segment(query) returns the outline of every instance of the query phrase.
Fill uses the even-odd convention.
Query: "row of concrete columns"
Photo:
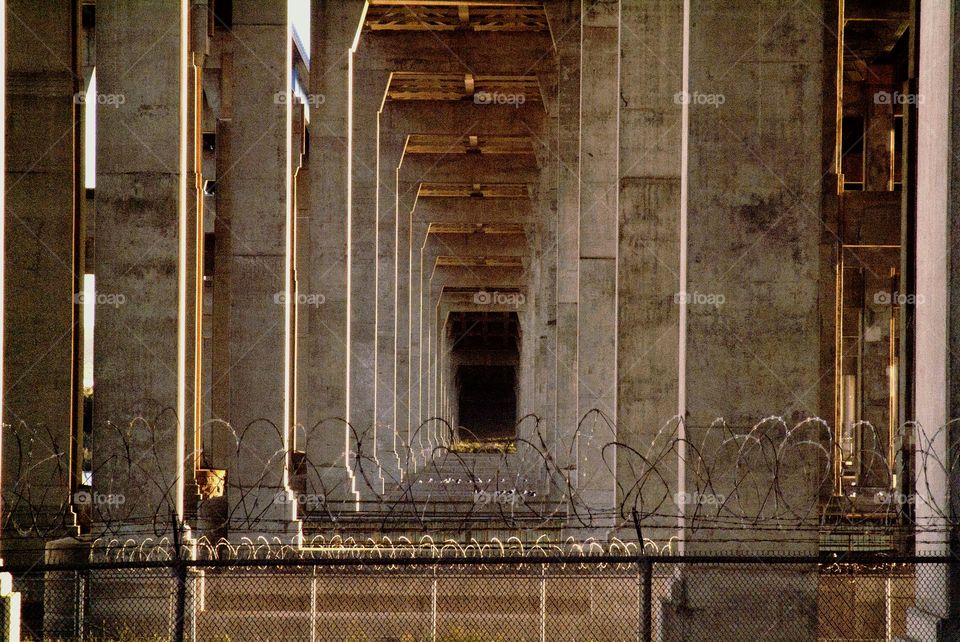
[[[225,421],[209,451],[228,472],[238,532],[297,533],[291,504],[275,500],[289,486],[289,450],[303,450],[315,483],[343,503],[374,499],[446,438],[434,418],[451,408],[442,352],[444,310],[443,286],[525,287],[524,401],[541,418],[561,466],[574,465],[583,502],[605,508],[611,526],[618,476],[629,477],[630,465],[599,446],[614,440],[649,449],[678,414],[692,435],[720,415],[738,427],[775,412],[793,421],[816,413],[819,394],[817,258],[820,231],[818,159],[823,82],[818,4],[806,3],[785,14],[773,8],[692,6],[681,3],[557,2],[546,7],[553,41],[546,48],[520,47],[519,36],[464,34],[440,43],[432,36],[359,35],[366,5],[359,1],[315,3],[309,93],[324,99],[312,107],[307,149],[291,142],[287,68],[290,47],[285,2],[234,2],[233,25],[220,54],[225,86],[217,130],[217,245],[213,415]],[[138,496],[116,518],[139,529],[167,523],[168,511],[183,513],[190,483],[177,471],[194,466],[197,263],[198,238],[197,89],[206,44],[195,33],[202,4],[133,2],[97,4],[98,94],[119,99],[98,109],[96,271],[99,294],[125,296],[124,304],[98,306],[93,469],[99,490]],[[57,498],[77,475],[76,414],[76,275],[83,272],[78,219],[63,215],[79,209],[77,124],[74,16],[13,1],[9,25],[5,423],[39,427],[31,447],[53,453],[43,474],[57,523],[72,523]],[[538,74],[544,103],[513,107],[386,101],[391,71],[460,71]],[[521,223],[528,253],[519,272],[490,270],[482,280],[463,267],[436,268],[436,260],[464,244],[429,233],[430,222]],[[949,261],[920,263],[917,282],[936,289],[917,317],[942,331],[918,333],[918,369],[917,391],[941,404],[949,388]],[[534,154],[515,157],[406,153],[407,135],[426,133],[529,136]],[[942,245],[951,184],[921,156],[919,245]],[[467,199],[417,196],[419,184],[429,182],[526,183],[532,186],[530,199]],[[919,135],[942,147],[952,133],[950,102],[930,102],[929,89]],[[930,53],[928,87],[951,87],[951,65]],[[676,293],[724,294],[725,308],[671,303]],[[462,251],[499,255],[513,250],[481,242]],[[952,35],[926,26],[931,52]],[[757,61],[739,59],[759,36],[764,54]],[[323,305],[292,305],[293,294],[323,296]],[[920,423],[934,425],[957,413],[948,405]],[[695,93],[725,97],[720,107],[689,99]],[[787,27],[792,37],[763,39],[764,28]],[[4,467],[16,468],[8,439]],[[759,24],[760,32],[732,28],[739,23]]]

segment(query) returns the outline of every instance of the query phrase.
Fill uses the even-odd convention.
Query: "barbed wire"
[[[591,530],[634,539],[658,550],[669,550],[679,530],[714,543],[804,541],[819,532],[869,527],[877,533],[907,537],[919,533],[949,535],[959,528],[955,501],[936,491],[959,470],[960,446],[944,437],[958,419],[929,432],[909,421],[890,436],[864,421],[851,427],[865,446],[851,456],[825,420],[814,417],[789,425],[783,417],[769,416],[751,426],[734,427],[721,418],[700,427],[673,417],[653,431],[623,430],[596,408],[586,413],[569,434],[548,430],[539,416],[529,415],[519,420],[513,445],[492,452],[466,453],[460,431],[438,417],[422,422],[392,453],[377,452],[374,429],[362,431],[340,418],[294,429],[298,462],[292,464],[281,427],[262,419],[237,429],[219,420],[203,425],[204,449],[185,458],[182,469],[213,468],[227,470],[222,497],[205,497],[187,516],[199,546],[215,557],[221,547],[240,555],[234,546],[312,548],[313,542],[362,541],[373,548],[430,537],[461,542],[475,532],[496,543],[504,532],[523,532],[527,539],[579,529],[585,538]],[[23,423],[4,426],[5,483],[2,537],[42,541],[71,531],[75,513],[96,542],[110,541],[122,551],[170,536],[172,515],[181,515],[177,495],[180,484],[196,480],[178,478],[175,449],[178,427],[170,408],[151,418],[138,417],[124,427],[107,423],[103,437],[88,445],[94,456],[84,465],[93,485],[77,484],[70,466],[70,443],[48,428],[34,429]],[[305,535],[295,543],[270,539],[271,525],[282,512],[301,518]],[[344,452],[318,456],[339,430],[346,436]],[[838,474],[838,460],[862,472],[860,477]],[[400,461],[400,467],[383,466],[388,456]]]

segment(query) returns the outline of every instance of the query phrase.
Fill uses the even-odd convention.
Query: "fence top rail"
[[[825,566],[848,565],[885,565],[960,564],[960,558],[950,556],[853,554],[840,555],[831,553],[827,555],[793,556],[753,555],[580,555],[469,557],[437,557],[415,556],[393,557],[364,556],[342,557],[244,559],[189,559],[149,560],[13,565],[0,565],[0,571],[15,574],[37,574],[47,572],[59,572],[103,570],[172,569],[183,567],[194,568],[278,568],[323,567],[497,566],[532,567],[543,565],[599,566],[608,565],[661,565],[665,564],[704,565],[814,565]]]

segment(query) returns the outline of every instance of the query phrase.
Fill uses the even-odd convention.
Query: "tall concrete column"
[[[889,96],[894,83],[892,66],[888,65],[873,65],[869,67],[866,86],[866,94],[863,98],[865,104],[866,120],[864,139],[864,191],[892,191],[894,177],[893,140],[894,118],[892,100],[881,100],[881,92],[886,92]]]
[[[389,78],[389,71],[358,68],[360,52],[354,55],[352,109],[351,169],[349,267],[349,388],[347,416],[351,431],[350,439],[351,457],[360,459],[349,463],[355,468],[356,488],[362,499],[376,500],[383,494],[384,484],[378,450],[380,444],[377,406],[378,360],[377,334],[379,242],[378,215],[378,121]]]
[[[545,5],[552,31],[558,34],[556,42],[558,62],[558,91],[557,226],[556,239],[557,245],[556,376],[556,444],[554,451],[557,467],[567,475],[572,473],[576,464],[573,445],[578,422],[577,305],[579,297],[580,127],[581,62],[580,57],[580,0],[568,0]]]
[[[74,234],[76,210],[74,96],[83,89],[81,80],[74,75],[70,3],[42,5],[24,0],[12,0],[7,6],[8,49],[6,171],[5,299],[3,313],[5,318],[2,488],[4,512],[3,557],[8,561],[41,559],[44,540],[76,531],[70,503],[71,481],[79,468],[70,431],[74,423],[72,400],[81,382],[73,380],[75,308],[78,316],[84,305],[96,305],[73,298],[76,291]],[[19,532],[30,533],[22,541]]]
[[[310,139],[311,208],[309,218],[302,221],[300,231],[310,257],[303,257],[297,271],[300,291],[323,295],[324,304],[301,311],[298,323],[301,335],[298,350],[299,371],[297,415],[306,432],[307,486],[326,495],[328,501],[344,502],[343,509],[352,510],[356,498],[346,450],[349,434],[347,427],[348,371],[348,232],[351,223],[348,202],[348,184],[350,168],[348,117],[350,106],[350,50],[357,35],[365,8],[364,0],[326,0],[313,3],[312,13],[310,82],[311,92],[323,96],[322,104],[311,110]]]
[[[397,197],[396,204],[397,229],[396,264],[397,271],[396,288],[396,326],[397,338],[394,402],[397,419],[396,429],[397,437],[396,445],[402,470],[413,473],[415,462],[411,450],[411,438],[415,429],[411,370],[413,362],[412,336],[412,260],[413,252],[411,244],[410,212],[416,199],[416,191],[401,188],[398,165],[394,172],[394,180]]]
[[[181,232],[186,206],[181,164],[182,108],[186,107],[181,80],[186,62],[182,57],[181,4],[137,0],[121,3],[102,0],[97,3],[97,82],[98,98],[97,123],[97,299],[114,305],[98,305],[95,333],[95,393],[92,447],[94,496],[118,498],[116,502],[94,503],[95,528],[119,529],[135,537],[170,531],[171,514],[182,514],[184,426],[186,418],[179,416],[180,363],[179,343]],[[149,55],[144,55],[145,43],[150,43]]]
[[[578,508],[581,519],[589,520],[588,527],[606,528],[613,525],[615,502],[615,452],[602,447],[615,440],[617,415],[617,289],[618,191],[619,47],[620,1],[604,0],[582,4],[581,69],[591,69],[591,85],[582,89],[580,120],[581,165],[580,170],[579,269],[578,312],[578,415],[582,422],[577,439],[577,491],[583,505]]]
[[[920,34],[918,140],[916,251],[915,407],[916,411],[916,549],[919,554],[956,555],[951,531],[957,512],[956,458],[960,409],[960,256],[956,249],[960,243],[960,163],[954,154],[960,135],[960,106],[955,99],[960,75],[960,57],[954,45],[960,29],[960,12],[954,4],[924,4],[920,20]],[[908,633],[919,639],[927,639],[931,630],[937,631],[937,640],[952,640],[960,637],[960,579],[955,565],[923,565],[918,569],[916,607],[908,612]]]
[[[818,497],[830,466],[816,442],[824,437],[820,424],[800,422],[818,415],[820,346],[818,311],[823,63],[823,2],[808,0],[787,8],[755,3],[684,2],[682,94],[678,95],[682,126],[680,208],[681,289],[677,294],[681,321],[679,405],[685,420],[678,449],[681,479],[665,500],[682,512],[683,551],[742,554],[775,549],[784,553],[815,554],[818,546]],[[818,571],[814,564],[752,569],[747,577],[742,570],[690,565],[684,569],[665,609],[666,640],[685,630],[709,630],[714,638],[762,639],[770,636],[771,621],[782,639],[815,639]],[[731,528],[718,527],[718,508],[705,509],[697,494],[737,507],[735,517],[720,513]],[[673,207],[670,189],[649,190],[648,207]],[[776,581],[778,600],[758,595],[750,587]],[[764,53],[756,58],[742,55],[751,46]],[[774,492],[778,502],[765,501]]]
[[[622,8],[620,53],[624,60],[648,55],[657,61],[657,65],[621,65],[620,73],[622,102],[620,148],[618,347],[618,441],[640,452],[647,461],[659,461],[658,470],[640,490],[631,488],[633,481],[648,475],[644,460],[627,451],[617,460],[617,474],[624,489],[634,494],[617,497],[628,517],[634,507],[643,520],[643,536],[664,543],[675,533],[676,522],[672,502],[677,480],[676,452],[671,450],[676,434],[679,331],[679,306],[675,296],[681,286],[679,256],[681,147],[682,141],[681,106],[676,98],[682,88],[683,3],[667,0]],[[625,534],[636,535],[632,524],[626,525]]]
[[[786,431],[819,414],[819,368],[818,279],[821,188],[821,154],[822,28],[822,2],[807,0],[785,12],[779,8],[707,3],[711,10],[690,10],[689,83],[682,101],[688,114],[688,196],[681,224],[686,227],[686,284],[681,303],[686,312],[686,350],[682,357],[687,437],[699,451],[687,450],[686,481],[688,495],[704,485],[697,468],[720,471],[736,464],[751,477],[745,482],[760,488],[776,487],[790,508],[790,520],[802,520],[808,528],[757,533],[750,544],[737,526],[738,547],[770,549],[768,538],[789,540],[799,553],[817,550],[815,499],[824,480],[823,461],[806,459],[819,454],[799,446],[799,432],[786,442]],[[774,466],[755,448],[733,453],[716,451],[722,432],[709,427],[720,417],[735,434],[749,434],[759,422],[770,415],[783,418],[758,425],[752,435],[764,435],[790,455]],[[741,51],[757,42],[757,32],[733,28],[749,20],[758,25],[791,24],[795,38],[762,40],[764,61],[742,60]],[[693,521],[686,523],[689,550],[730,550],[733,531],[702,529]],[[763,520],[777,519],[759,497],[738,497],[742,511]],[[823,437],[812,424],[801,430],[805,440]],[[712,492],[732,497],[738,489],[717,487]],[[695,505],[687,505],[686,513],[704,515]],[[734,42],[719,33],[737,34]]]
[[[218,196],[226,197],[218,203],[228,225],[230,274],[230,401],[226,418],[235,433],[234,450],[228,460],[227,485],[231,538],[273,534],[286,541],[299,535],[299,525],[288,485],[288,459],[291,427],[287,403],[292,403],[286,354],[287,274],[287,235],[292,213],[287,184],[287,125],[289,96],[287,92],[287,26],[286,1],[234,2],[233,23],[228,45],[232,54],[232,77],[224,80],[232,84],[232,121],[221,131],[225,136],[219,151],[229,163],[229,170],[218,177]]]
[[[399,335],[400,304],[398,255],[400,246],[407,247],[399,240],[401,228],[398,217],[397,171],[404,149],[404,137],[391,130],[384,122],[385,115],[378,119],[378,146],[377,247],[376,312],[377,332],[376,377],[376,420],[377,452],[385,481],[399,482],[401,474],[400,453],[404,452],[401,442],[400,415],[406,411],[406,406],[401,410],[396,404],[397,368],[401,343]]]

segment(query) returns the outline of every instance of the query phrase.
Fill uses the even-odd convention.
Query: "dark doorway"
[[[456,420],[462,440],[473,442],[511,442],[515,441],[518,406],[518,373],[520,338],[520,324],[516,311],[462,311],[450,313],[447,328],[456,403]]]
[[[459,423],[469,431],[465,438],[482,441],[514,439],[515,429],[517,409],[516,382],[516,367],[508,365],[461,365],[458,370]]]

